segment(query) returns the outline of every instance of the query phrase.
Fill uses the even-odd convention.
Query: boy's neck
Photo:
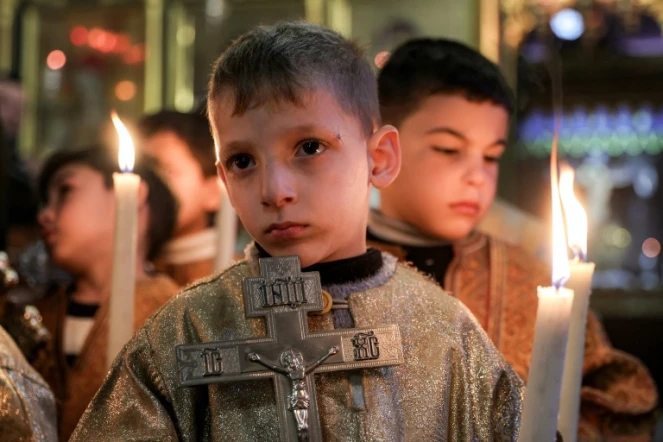
[[[210,227],[206,218],[201,218],[192,224],[187,226],[178,226],[173,236],[175,241],[176,240],[190,237],[205,231],[210,228]]]
[[[72,300],[84,304],[99,304],[109,297],[112,289],[112,264],[110,265],[100,265],[90,269],[89,271],[76,277],[75,290],[72,296]],[[143,259],[139,258],[136,263],[136,282],[147,278],[144,265]]]
[[[441,246],[450,244],[453,242],[440,238],[433,237],[422,232],[415,227],[405,222],[393,217],[387,215],[376,209],[371,209],[368,226],[369,231],[375,236],[392,243],[417,247],[422,247]]]
[[[302,272],[319,272],[322,286],[330,285],[343,284],[354,281],[370,278],[380,271],[383,265],[383,258],[381,252],[375,249],[369,249],[365,253],[355,256],[338,260],[318,263],[302,268]],[[257,253],[257,258],[272,257],[269,253],[257,243],[255,243],[255,249]]]

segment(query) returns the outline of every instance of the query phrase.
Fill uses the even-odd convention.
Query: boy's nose
[[[465,172],[465,179],[467,183],[473,186],[482,186],[486,179],[486,172],[484,168],[483,157],[480,161],[472,160],[468,166]]]
[[[39,211],[37,219],[39,224],[42,228],[45,228],[52,225],[54,221],[54,212],[50,205],[43,208]]]
[[[280,208],[286,205],[295,203],[297,199],[293,178],[289,172],[276,167],[271,167],[265,173],[265,177],[262,184],[262,205],[266,207]]]

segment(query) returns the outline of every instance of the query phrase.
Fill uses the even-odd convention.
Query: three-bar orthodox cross
[[[315,383],[312,374],[317,373],[396,365],[404,362],[398,326],[394,325],[364,329],[341,329],[318,332],[308,332],[307,313],[323,310],[320,281],[318,272],[301,273],[299,259],[295,257],[260,258],[261,277],[244,279],[243,285],[246,316],[250,318],[262,316],[266,318],[266,336],[243,340],[204,343],[178,346],[176,352],[180,386],[192,386],[215,383],[273,378],[281,442],[302,441],[318,442],[322,440],[316,401]]]

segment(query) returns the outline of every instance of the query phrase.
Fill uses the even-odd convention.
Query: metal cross
[[[318,272],[301,273],[298,256],[259,259],[261,277],[244,278],[243,284],[246,318],[265,316],[266,320],[266,336],[252,339],[176,346],[177,366],[180,386],[192,386],[215,383],[273,378],[281,442],[304,441],[318,442],[322,440],[316,400],[315,384],[312,373],[328,372],[397,365],[404,361],[398,325],[393,325],[364,329],[342,329],[319,332],[308,332],[307,313],[323,310],[320,281]]]

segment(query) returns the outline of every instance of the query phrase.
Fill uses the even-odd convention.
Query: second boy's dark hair
[[[364,51],[335,31],[313,24],[297,22],[258,27],[238,38],[217,61],[209,85],[208,108],[211,118],[221,95],[230,91],[234,107],[234,115],[241,115],[252,107],[271,101],[285,100],[300,105],[304,93],[323,87],[330,92],[344,111],[357,118],[366,134],[370,134],[380,119],[376,81],[370,65],[364,56]]]
[[[166,242],[171,238],[174,231],[177,217],[178,205],[174,195],[159,171],[154,159],[143,154],[136,162],[134,170],[147,185],[148,189],[147,203],[150,210],[149,223],[147,231],[148,239],[147,260],[153,260],[157,256]],[[84,148],[74,148],[57,150],[47,158],[38,177],[38,191],[42,203],[47,203],[49,187],[52,180],[59,170],[69,165],[77,164],[84,165],[102,174],[105,186],[109,189],[113,187],[113,172],[119,172],[117,160],[111,155],[111,150],[99,145],[92,145]]]
[[[458,94],[471,101],[481,102],[488,101],[503,107],[510,115],[514,110],[514,97],[511,89],[495,64],[476,51],[463,44],[451,40],[423,38],[410,40],[396,49],[381,70],[378,77],[378,88],[382,118],[384,123],[398,126],[409,115],[416,111],[424,99],[437,94]]]
[[[139,121],[138,128],[142,137],[147,138],[163,132],[171,132],[183,141],[199,164],[205,177],[211,177],[216,175],[216,158],[214,144],[206,117],[200,114],[190,113],[192,114],[168,110],[164,110],[144,117]]]

